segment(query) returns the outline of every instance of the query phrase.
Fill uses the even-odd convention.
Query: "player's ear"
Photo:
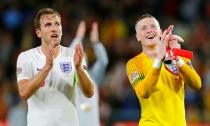
[[[136,32],[136,37],[137,41],[140,41],[140,37]]]
[[[38,38],[41,38],[41,33],[39,29],[36,29],[35,31]]]

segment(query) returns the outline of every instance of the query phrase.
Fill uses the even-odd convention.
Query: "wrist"
[[[82,66],[80,65],[78,65],[76,66],[75,67],[76,70],[81,70],[82,68]]]
[[[52,66],[44,66],[43,69],[45,71],[50,71],[52,68]]]
[[[74,69],[79,70],[87,70],[87,66],[85,65],[79,65],[74,67],[76,68]]]
[[[163,56],[158,56],[154,59],[158,60],[162,61],[162,62],[166,59],[167,55],[167,54]]]
[[[162,64],[162,60],[160,59],[155,59],[152,66],[154,68],[161,69]]]
[[[182,61],[182,59],[178,57],[176,61],[176,66],[177,64],[178,68],[182,67],[185,63],[183,59]]]

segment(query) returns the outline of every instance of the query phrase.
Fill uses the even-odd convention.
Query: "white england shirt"
[[[28,109],[27,122],[28,126],[79,126],[78,119],[75,106],[75,86],[77,78],[73,60],[73,53],[74,53],[73,49],[61,46],[60,47],[60,52],[58,56],[54,59],[53,63],[53,67],[50,71],[43,84],[27,101],[28,105]],[[36,75],[44,66],[46,61],[45,55],[41,52],[40,47],[37,47],[21,53],[18,57],[17,62],[17,82],[23,79],[29,79]]]

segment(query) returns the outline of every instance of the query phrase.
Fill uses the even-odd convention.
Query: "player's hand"
[[[171,34],[169,38],[168,45],[170,49],[176,48],[180,49],[181,47],[181,46],[177,40],[177,38],[173,35]]]
[[[172,34],[173,26],[174,25],[170,25],[168,29],[166,31],[168,32],[169,36],[168,45],[167,43],[168,49],[168,53],[167,51],[169,58],[169,59],[174,60],[178,59],[177,58],[177,56],[173,56],[175,55],[171,52],[173,48],[177,48],[180,49],[181,47],[181,46],[178,41],[183,42],[185,41],[183,40],[180,41],[179,37],[180,39],[180,37],[176,35],[174,35]]]
[[[79,40],[83,40],[84,36],[85,36],[86,28],[85,21],[81,21],[78,27],[76,34],[76,38],[81,39]]]
[[[90,34],[90,41],[93,43],[99,42],[99,35],[98,28],[98,24],[99,23],[95,22],[92,24],[92,28]]]
[[[46,62],[45,66],[47,69],[51,69],[53,66],[53,56],[54,58],[53,52],[53,48],[55,48],[56,44],[55,42],[51,42],[48,47],[46,53]]]
[[[158,42],[157,53],[157,58],[161,60],[163,60],[166,54],[166,48],[169,38],[169,34],[165,33],[167,32],[165,30],[161,36],[161,39],[159,43]]]
[[[75,67],[76,69],[81,67],[83,58],[84,56],[84,52],[83,48],[81,44],[77,44],[75,47],[74,60]]]

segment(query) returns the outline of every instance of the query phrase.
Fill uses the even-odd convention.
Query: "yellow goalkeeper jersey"
[[[152,66],[153,62],[154,61],[143,53],[142,53],[128,61],[128,62],[126,66],[127,75],[131,84],[135,91],[139,100],[141,107],[141,118],[139,122],[139,126],[186,126],[185,114],[184,99],[184,82],[179,74],[176,65],[169,65],[163,64],[161,68],[160,73],[157,84],[153,92],[150,96],[150,97],[146,99],[141,97],[137,95],[138,90],[135,90],[136,85],[141,85],[141,81],[147,76],[149,70]],[[149,80],[148,83],[150,83]],[[152,77],[151,80],[152,82]]]

